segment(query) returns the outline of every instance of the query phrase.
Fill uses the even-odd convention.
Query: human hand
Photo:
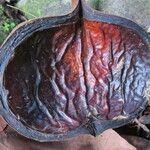
[[[29,140],[21,136],[11,129],[7,129],[8,131],[4,133],[2,132],[5,128],[7,125],[7,123],[2,119],[4,118],[0,117],[0,133],[1,131],[0,138],[0,150],[27,150],[25,149],[32,150],[34,149],[39,150],[64,150],[80,150],[84,149],[89,150],[136,150],[136,148],[131,145],[117,133],[111,129],[108,130],[104,132],[100,135],[96,137],[95,137],[88,135],[83,135],[70,139],[66,141],[54,142],[46,143],[42,143]]]

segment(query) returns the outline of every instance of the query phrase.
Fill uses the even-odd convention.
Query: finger
[[[104,132],[104,133],[100,135],[99,139],[101,142],[101,149],[104,150],[111,150],[109,149],[114,150],[136,150],[136,148],[131,145],[116,132],[114,130],[110,129]]]

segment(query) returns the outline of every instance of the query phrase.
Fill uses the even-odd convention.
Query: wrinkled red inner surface
[[[62,133],[73,129],[85,123],[90,118],[95,118],[112,119],[120,115],[129,114],[135,111],[140,106],[144,99],[144,89],[146,85],[148,69],[148,60],[150,57],[145,44],[142,40],[139,35],[129,29],[115,25],[84,20],[80,23],[58,27],[38,32],[34,34],[25,41],[17,48],[15,56],[10,62],[5,72],[5,86],[9,93],[8,100],[10,109],[21,122],[33,129],[49,133]]]

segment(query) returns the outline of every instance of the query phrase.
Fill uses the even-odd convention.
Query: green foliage
[[[3,32],[7,32],[6,33],[11,31],[16,25],[13,21],[7,20],[3,23],[2,28]]]
[[[4,7],[3,9],[2,5],[0,5],[0,17],[1,15],[0,20],[0,44],[2,44],[2,43],[8,35],[16,25],[18,23],[15,22],[13,22],[15,21],[9,18],[4,15]]]
[[[0,14],[2,14],[4,9],[3,8],[1,4],[0,6]]]
[[[87,0],[88,5],[89,5],[93,8],[97,10],[100,10],[101,8],[101,4],[107,0]]]
[[[95,8],[96,10],[100,10],[101,6],[101,4],[106,0],[95,0]]]

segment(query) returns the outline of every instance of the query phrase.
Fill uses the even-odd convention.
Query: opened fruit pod
[[[82,134],[91,134],[95,136],[110,128],[116,128],[124,125],[130,122],[139,116],[145,108],[149,100],[150,78],[150,38],[147,32],[137,24],[127,19],[116,16],[104,14],[99,11],[94,9],[86,0],[80,0],[73,11],[66,15],[62,16],[40,18],[27,21],[20,25],[14,30],[0,48],[0,107],[1,114],[10,126],[25,137],[39,141],[55,141],[64,140]]]

